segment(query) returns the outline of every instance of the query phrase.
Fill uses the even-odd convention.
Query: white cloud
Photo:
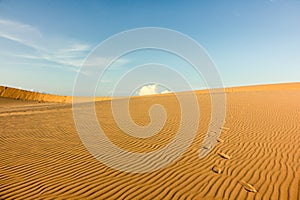
[[[164,90],[160,93],[163,94],[171,93],[172,92],[168,90]]]
[[[166,90],[161,91],[163,92],[159,92],[159,88],[160,89],[157,84],[152,84],[144,86],[137,92],[139,96],[149,95],[158,94],[164,94],[169,93],[172,91]]]
[[[155,84],[151,85],[148,85],[144,86],[138,91],[138,95],[141,96],[148,95],[157,94],[157,85]]]

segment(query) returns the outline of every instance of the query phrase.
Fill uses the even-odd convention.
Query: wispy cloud
[[[11,51],[11,56],[19,58],[46,61],[62,67],[62,68],[74,71],[78,71],[86,56],[91,49],[91,46],[88,44],[76,41],[69,39],[60,39],[48,37],[42,33],[39,29],[33,26],[14,21],[8,20],[0,19],[0,37],[13,41],[25,46],[32,48],[35,52],[34,54],[25,52],[21,54],[16,54]]]
[[[7,20],[0,19],[0,37],[2,37],[22,44],[29,47],[36,49],[42,50],[43,49],[36,44],[42,37],[42,35],[40,31],[36,28],[30,25],[20,23],[15,21]]]
[[[105,67],[106,64],[112,64],[112,67],[118,67],[129,62],[129,60],[124,58],[120,58],[116,60],[112,60],[115,58],[109,57],[93,56],[91,57],[85,61],[84,66],[89,67],[94,67],[96,68],[100,66]]]
[[[98,73],[100,68],[103,70],[105,68],[109,69],[110,72],[115,70],[120,71],[120,67],[126,66],[125,65],[125,64],[130,62],[130,60],[123,58],[121,58],[114,60],[115,59],[111,57],[95,56],[91,56],[82,63],[83,68],[81,69],[80,73],[81,73],[88,76]],[[109,82],[112,82],[114,80],[109,80]]]
[[[77,52],[86,51],[90,50],[90,46],[86,44],[75,44],[71,46],[70,47],[65,49],[61,49],[61,52],[74,52],[72,53]]]

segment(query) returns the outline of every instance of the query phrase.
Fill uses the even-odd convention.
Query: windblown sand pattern
[[[222,129],[221,139],[206,157],[199,159],[199,152],[209,124],[210,116],[210,96],[206,93],[199,90],[198,95],[201,114],[200,126],[194,141],[185,154],[174,163],[167,167],[151,173],[138,174],[126,173],[109,168],[94,158],[85,148],[79,138],[73,120],[71,103],[39,103],[35,101],[14,100],[7,98],[0,98],[0,199],[267,199],[299,199],[300,161],[300,84],[284,84],[279,85],[258,86],[227,89],[227,112],[226,123]],[[112,142],[125,150],[135,152],[148,152],[162,148],[171,141],[180,125],[180,110],[175,95],[168,95],[133,98],[130,103],[130,112],[137,125],[147,125],[150,121],[148,110],[152,104],[157,103],[165,107],[168,117],[165,125],[157,135],[144,139],[138,139],[123,133],[118,127],[112,117],[110,100],[96,103],[97,116],[103,129]],[[222,151],[229,155],[231,159],[224,159],[217,154]],[[256,192],[250,192],[254,188]]]

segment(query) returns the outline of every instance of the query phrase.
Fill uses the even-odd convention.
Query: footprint
[[[231,157],[227,154],[226,154],[223,152],[219,152],[218,155],[219,155],[223,158],[226,159],[230,159]]]
[[[220,138],[219,139],[218,137],[217,142],[222,143],[224,143],[224,140]]]
[[[245,182],[246,181],[243,181],[239,182],[243,185],[244,189],[250,192],[257,193],[257,190],[254,188],[255,187],[250,184]]]
[[[201,147],[204,149],[211,149],[213,147],[210,145],[205,145]]]
[[[220,167],[217,165],[215,165],[212,169],[212,171],[218,174],[221,174],[223,172],[221,168],[222,167]]]

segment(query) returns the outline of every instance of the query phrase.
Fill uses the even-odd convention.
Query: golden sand
[[[0,86],[0,97],[4,97],[19,100],[21,100],[38,101],[39,103],[44,102],[51,102],[68,103],[72,103],[72,96],[62,96],[49,94],[45,94],[36,92],[28,91],[20,89],[13,88],[2,86]],[[95,100],[98,101],[107,100],[111,98],[107,97],[96,97]],[[87,101],[89,101],[91,98],[82,97],[81,100],[82,102]]]
[[[227,112],[226,121],[219,141],[209,154],[200,160],[198,155],[210,121],[210,98],[207,92],[197,91],[201,114],[199,130],[192,144],[183,156],[167,167],[150,173],[139,174],[127,173],[109,168],[94,158],[84,147],[76,131],[72,114],[72,105],[67,103],[72,98],[52,95],[46,95],[8,88],[0,87],[0,146],[1,150],[0,159],[0,199],[198,199],[299,199],[300,158],[300,83],[270,85],[232,88],[227,89]],[[118,127],[112,117],[110,101],[96,102],[98,121],[109,139],[115,144],[126,150],[134,152],[148,152],[162,148],[171,141],[180,124],[180,110],[174,94],[136,98],[132,98],[130,102],[130,113],[138,125],[147,125],[150,121],[148,110],[152,104],[157,103],[165,107],[168,117],[165,125],[157,135],[145,139],[135,138],[123,133]],[[223,159],[218,153],[226,154],[231,159]]]

